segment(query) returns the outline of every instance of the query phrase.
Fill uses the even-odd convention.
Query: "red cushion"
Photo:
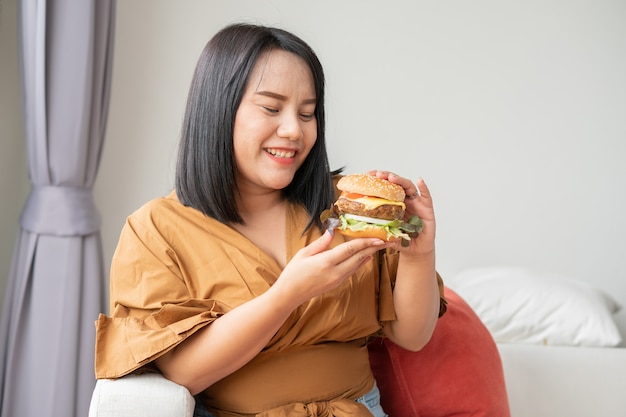
[[[374,340],[369,347],[372,369],[381,393],[381,404],[390,417],[442,417],[446,416],[499,417],[510,417],[510,413],[501,360],[495,342],[487,329],[466,302],[449,288],[445,288],[445,296],[448,301],[448,311],[440,319],[430,342],[420,352],[410,352],[385,339]]]

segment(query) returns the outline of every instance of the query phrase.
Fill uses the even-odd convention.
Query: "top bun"
[[[401,186],[380,178],[371,175],[361,174],[352,174],[341,177],[337,184],[337,188],[342,191],[387,199],[388,200],[402,202],[405,198],[405,191]]]

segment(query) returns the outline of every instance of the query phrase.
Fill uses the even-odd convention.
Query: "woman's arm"
[[[215,382],[239,369],[258,354],[297,306],[293,297],[283,292],[279,286],[272,286],[267,292],[235,308],[199,331],[172,350],[156,360],[157,366],[167,378],[186,387],[194,396]]]
[[[423,223],[423,229],[416,239],[412,239],[408,247],[403,247],[398,243],[396,247],[400,253],[393,295],[394,304],[397,320],[387,323],[383,330],[386,336],[390,338],[393,342],[409,350],[418,351],[430,340],[436,324],[439,313],[440,297],[435,264],[435,234],[436,224],[431,196],[428,188],[422,179],[418,180],[416,184],[407,179],[385,171],[371,171],[370,174],[386,179],[402,186],[407,196],[405,200],[407,216],[416,215],[420,217]]]
[[[276,283],[265,293],[235,308],[205,327],[173,349],[156,360],[157,366],[167,378],[184,386],[194,395],[217,381],[241,368],[260,352],[296,307],[313,297],[337,287],[370,259],[375,252],[385,247],[385,243],[377,239],[361,239],[350,241],[328,250],[332,237],[328,232],[308,246],[300,250],[283,271]]]
[[[395,343],[408,350],[417,351],[424,347],[431,337],[435,327],[439,313],[440,296],[435,269],[435,253],[417,258],[408,259],[401,253],[397,271],[396,282],[393,293],[393,297],[397,320],[388,323],[384,330],[385,334]]]

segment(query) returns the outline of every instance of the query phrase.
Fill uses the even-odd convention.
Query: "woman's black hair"
[[[199,59],[190,87],[178,153],[176,172],[176,192],[181,202],[223,223],[243,223],[237,208],[235,198],[237,192],[233,137],[235,116],[251,73],[260,56],[269,50],[280,49],[295,54],[306,62],[312,73],[316,97],[315,116],[317,123],[317,139],[309,154],[289,185],[281,191],[287,200],[304,205],[311,218],[306,230],[314,224],[322,228],[319,218],[321,211],[330,207],[335,198],[332,176],[329,166],[325,140],[324,89],[325,83],[323,69],[319,59],[309,45],[293,34],[281,29],[249,24],[234,24],[222,29],[208,42]]]

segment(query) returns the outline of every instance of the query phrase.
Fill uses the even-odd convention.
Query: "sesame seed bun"
[[[380,178],[371,175],[363,174],[350,174],[342,177],[337,184],[337,188],[342,191],[350,193],[354,193],[381,198],[393,201],[402,202],[405,198],[405,194],[404,190],[401,186]]]

